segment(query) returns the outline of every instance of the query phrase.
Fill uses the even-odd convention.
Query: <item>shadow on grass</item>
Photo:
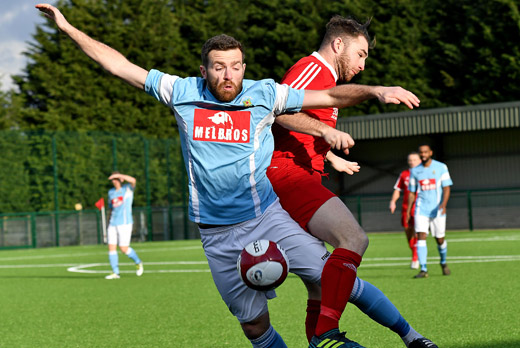
[[[450,346],[450,348],[516,348],[520,347],[520,340],[509,340],[505,341],[496,341],[484,343],[481,342],[477,343],[470,343],[462,345]]]

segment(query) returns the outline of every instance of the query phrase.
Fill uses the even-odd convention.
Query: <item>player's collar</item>
[[[337,83],[338,78],[337,74],[334,68],[316,51],[312,53],[312,57],[313,56],[321,62],[329,69],[335,80]]]

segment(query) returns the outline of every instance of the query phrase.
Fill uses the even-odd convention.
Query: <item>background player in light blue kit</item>
[[[410,170],[409,192],[409,203],[407,213],[408,218],[415,200],[415,207],[414,224],[417,235],[417,250],[420,266],[420,271],[414,278],[424,278],[428,277],[427,266],[427,248],[426,239],[429,231],[431,231],[432,235],[436,239],[440,256],[440,262],[442,269],[443,275],[449,275],[451,272],[447,265],[446,259],[447,253],[447,241],[445,240],[446,220],[446,206],[450,196],[450,187],[453,183],[450,177],[447,166],[443,163],[433,160],[433,151],[429,145],[421,145],[418,151],[422,163],[416,167]]]
[[[117,245],[119,245],[120,250],[135,262],[137,269],[136,274],[140,277],[143,273],[143,265],[134,249],[130,247],[130,243],[133,226],[132,206],[136,181],[135,177],[115,172],[109,177],[114,187],[109,190],[108,195],[109,208],[111,209],[111,213],[107,232],[108,238],[109,259],[112,270],[112,274],[105,277],[107,279],[120,279],[118,262]]]

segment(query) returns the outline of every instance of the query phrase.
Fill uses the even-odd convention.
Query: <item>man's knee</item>
[[[426,240],[427,238],[427,233],[425,232],[416,232],[417,238],[419,240]]]
[[[351,250],[363,255],[368,246],[369,242],[368,236],[365,232],[359,225],[355,224],[355,225],[344,226],[340,228],[337,228],[329,232],[334,236],[330,239],[337,241],[335,243],[331,243],[328,241],[333,247],[338,248],[343,248]]]
[[[369,240],[367,235],[364,230],[360,228],[357,232],[356,239],[357,243],[356,247],[363,252],[359,253],[362,255],[366,249],[367,249],[369,244]]]
[[[269,313],[267,312],[257,318],[249,322],[241,323],[242,329],[247,338],[251,340],[258,338],[261,336],[269,329],[270,325]]]

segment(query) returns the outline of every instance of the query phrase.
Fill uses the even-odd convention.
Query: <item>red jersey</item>
[[[271,126],[275,141],[275,146],[273,155],[273,159],[280,158],[291,158],[296,162],[321,173],[324,171],[324,159],[327,153],[330,149],[330,145],[323,140],[323,138],[291,131],[275,123]],[[280,83],[287,84],[293,88],[300,89],[319,90],[328,89],[336,86],[337,75],[333,67],[320,55],[316,51],[312,55],[302,58],[287,71]],[[326,109],[304,110],[307,114],[332,127],[336,127],[338,112],[338,108],[324,108]]]
[[[402,212],[404,213],[407,211],[409,194],[409,188],[408,190],[410,175],[410,171],[411,170],[407,169],[402,172],[401,173],[394,186],[394,189],[399,191],[401,192],[403,197],[402,208]],[[412,210],[412,217],[413,215],[413,208]]]

